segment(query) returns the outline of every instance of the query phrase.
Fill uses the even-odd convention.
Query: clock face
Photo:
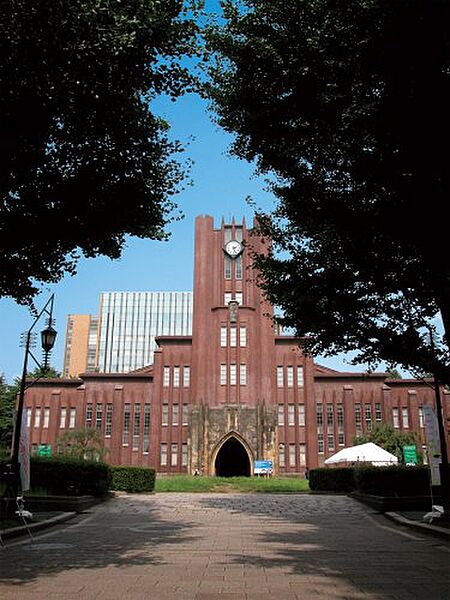
[[[229,256],[233,258],[238,256],[242,251],[242,245],[239,241],[235,240],[230,240],[225,246],[225,251]]]

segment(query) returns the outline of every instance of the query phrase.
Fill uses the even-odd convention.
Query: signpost
[[[418,464],[418,459],[417,455],[416,446],[414,445],[408,445],[402,447],[405,464],[408,466],[414,466]]]
[[[441,485],[440,469],[439,466],[441,461],[440,439],[437,419],[435,411],[433,407],[429,405],[424,405],[423,408],[424,420],[428,450],[428,454],[430,466],[431,478],[432,485]]]
[[[257,460],[255,461],[254,462],[254,474],[256,475],[260,475],[269,476],[273,474],[273,461],[271,460]]]

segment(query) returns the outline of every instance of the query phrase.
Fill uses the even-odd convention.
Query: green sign
[[[51,456],[51,445],[41,444],[38,446],[38,450],[37,455],[40,457],[47,457]]]
[[[403,449],[403,453],[405,464],[410,465],[417,465],[418,463],[418,459],[415,445],[409,445],[407,446],[403,446],[402,451]]]

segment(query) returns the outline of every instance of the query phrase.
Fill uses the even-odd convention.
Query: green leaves
[[[438,373],[441,381],[450,381],[450,355],[447,341],[441,336],[435,353],[429,345],[427,330],[439,314],[450,336],[450,261],[448,205],[449,176],[444,157],[448,156],[450,135],[448,68],[450,61],[447,24],[450,17],[450,4],[443,2],[394,3],[387,0],[353,0],[344,4],[322,0],[302,0],[290,5],[280,1],[243,0],[233,9],[228,2],[225,22],[212,25],[208,32],[209,46],[218,58],[209,71],[210,80],[207,90],[220,125],[236,136],[232,151],[244,159],[255,160],[259,170],[277,176],[272,188],[279,202],[273,218],[261,220],[261,233],[274,240],[274,253],[256,257],[263,287],[270,301],[282,309],[286,326],[295,328],[307,350],[316,353],[357,352],[356,360],[373,364],[381,360]]]
[[[172,199],[184,178],[184,167],[176,159],[180,147],[169,140],[166,126],[150,112],[149,102],[161,92],[175,97],[194,88],[195,78],[183,64],[183,59],[195,53],[197,31],[194,12],[186,16],[181,2],[172,0],[163,3],[151,0],[112,2],[105,0],[77,0],[68,4],[59,0],[47,0],[37,3],[25,0],[8,4],[0,17],[0,103],[2,148],[0,154],[0,295],[10,295],[20,302],[29,302],[38,288],[37,282],[57,282],[66,270],[74,274],[80,254],[93,257],[101,253],[113,258],[119,257],[126,234],[162,240],[174,206]]]

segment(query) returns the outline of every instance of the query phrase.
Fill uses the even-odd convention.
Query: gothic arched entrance
[[[215,460],[215,472],[216,476],[230,477],[237,476],[250,476],[251,472],[251,468],[249,455],[243,444],[234,436],[230,436],[223,444],[218,451]]]

